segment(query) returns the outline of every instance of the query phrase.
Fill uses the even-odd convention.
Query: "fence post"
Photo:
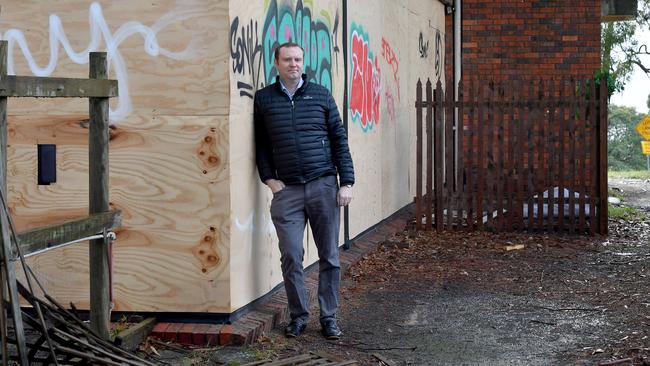
[[[422,221],[422,147],[422,83],[420,79],[418,79],[416,90],[416,164],[416,227],[419,231],[423,228]]]
[[[91,97],[89,101],[90,124],[89,129],[89,214],[105,212],[109,211],[108,188],[109,161],[108,157],[109,148],[109,98],[103,98]],[[91,327],[101,338],[109,339],[110,310],[109,285],[109,247],[102,238],[90,241],[89,252],[90,294],[90,317]],[[105,52],[91,52],[90,57],[90,79],[107,79],[107,56]]]
[[[598,150],[599,156],[598,168],[599,180],[599,194],[600,198],[599,203],[599,233],[602,235],[608,235],[608,200],[607,171],[608,164],[607,151],[607,139],[608,117],[608,93],[607,78],[602,75],[600,82],[600,94],[598,130],[599,134]]]
[[[4,194],[6,194],[7,182],[7,123],[8,125],[7,116],[7,97],[0,97],[0,188]],[[7,61],[8,43],[5,39],[0,42],[0,81],[7,76]]]
[[[427,153],[427,164],[426,207],[425,213],[426,215],[426,230],[432,230],[432,211],[434,190],[433,181],[433,173],[432,171],[434,162],[433,145],[433,118],[434,108],[432,88],[432,83],[428,78],[426,85],[426,106],[427,110],[426,119]]]
[[[443,229],[443,178],[445,165],[444,142],[444,95],[440,78],[437,83],[434,96],[435,106],[435,117],[433,123],[434,146],[435,150],[433,159],[435,166],[434,172],[435,210],[434,214],[435,218],[436,231],[441,232]]]

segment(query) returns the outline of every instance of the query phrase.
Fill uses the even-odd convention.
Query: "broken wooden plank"
[[[300,362],[305,362],[311,360],[311,355],[307,354],[303,354],[301,355],[295,356],[283,359],[267,362],[258,363],[261,361],[258,361],[242,365],[243,366],[255,366],[259,365],[270,366],[275,366],[294,365]]]
[[[71,98],[106,97],[118,97],[118,84],[117,80],[84,79],[23,76],[7,75],[0,78],[0,97],[29,97],[46,98],[67,97]]]
[[[156,318],[150,317],[127,329],[119,333],[116,337],[114,343],[121,348],[131,351],[137,349],[138,345],[144,341],[144,340],[151,332],[156,323]]]
[[[2,209],[0,209],[0,231],[1,237],[0,258],[2,265],[0,270],[4,271],[2,278],[5,282],[2,287],[6,287],[9,296],[10,306],[14,327],[14,332],[16,340],[19,360],[21,365],[28,365],[27,346],[26,347],[25,335],[21,313],[20,302],[18,294],[16,275],[14,263],[10,259],[11,250],[12,245],[8,214],[5,204],[4,193],[0,193],[2,196]],[[2,298],[5,299],[4,293]]]
[[[377,359],[384,364],[388,366],[397,366],[397,364],[396,362],[389,359],[384,356],[383,356],[378,353],[372,353],[371,355]]]
[[[111,210],[113,211],[92,214],[87,217],[58,224],[43,227],[19,233],[17,237],[21,251],[24,256],[32,253],[78,239],[101,233],[105,230],[110,230],[121,226],[122,217],[120,210]]]

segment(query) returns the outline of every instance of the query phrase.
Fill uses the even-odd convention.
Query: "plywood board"
[[[9,73],[22,75],[77,77],[88,77],[88,51],[109,51],[109,78],[118,79],[120,86],[120,97],[111,102],[113,123],[121,121],[133,113],[149,115],[228,115],[228,72],[226,66],[228,53],[227,1],[192,0],[184,1],[167,0],[152,2],[71,0],[67,1],[8,0],[3,2],[0,20],[0,35],[9,42]],[[82,100],[56,101],[40,101],[37,108],[31,101],[18,101],[15,108],[11,108],[9,113],[44,112],[50,114],[87,113],[87,107]]]
[[[436,29],[444,30],[444,10],[441,4],[429,1],[415,0],[404,3],[367,1],[349,2],[349,52],[350,138],[357,168],[356,198],[350,207],[351,216],[350,223],[352,236],[357,235],[412,201],[415,182],[413,178],[415,166],[414,141],[415,131],[414,108],[416,75],[429,75],[434,70],[435,46],[426,46],[426,39],[435,37]],[[420,32],[424,41],[420,48]]]
[[[210,311],[229,312],[229,244],[228,119],[220,117],[157,117],[130,124],[122,123],[111,130],[110,155],[110,207],[122,210],[124,227],[117,231],[118,237],[114,253],[115,296],[116,310],[159,311]],[[9,186],[10,200],[17,226],[24,229],[87,214],[87,146],[87,127],[73,117],[59,126],[48,124],[40,119],[23,119],[15,117],[10,120],[11,135]],[[48,290],[58,297],[77,303],[83,309],[88,302],[87,284],[87,250],[84,243],[76,246],[39,255],[32,261],[37,272],[50,280]],[[34,142],[49,142],[56,134],[61,134],[57,166],[58,181],[50,186],[36,186],[36,152]],[[37,134],[28,134],[33,130],[39,130]]]
[[[119,80],[120,97],[111,101],[110,184],[110,206],[123,210],[124,218],[114,250],[115,310],[152,311],[230,312],[230,289],[229,145],[228,2],[202,0],[141,2],[72,0],[63,2],[11,1],[2,3],[0,34],[10,42],[10,73],[26,75],[74,77],[88,77],[88,51],[109,51],[109,77]],[[88,202],[87,153],[88,100],[52,100],[10,99],[9,104],[9,199],[14,218],[20,230],[86,215]],[[74,301],[81,309],[88,306],[87,243],[76,245],[37,256],[30,260],[52,294],[64,303]],[[36,182],[36,146],[40,142],[57,144],[57,183],[39,187]]]

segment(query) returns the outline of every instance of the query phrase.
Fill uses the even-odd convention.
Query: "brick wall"
[[[514,77],[532,78],[540,78],[567,76],[589,77],[600,67],[600,24],[601,0],[576,0],[572,1],[544,0],[463,0],[463,37],[462,42],[463,78],[466,82],[470,77],[491,78],[498,80],[510,79]],[[446,19],[447,76],[451,78],[453,62],[453,31],[452,27],[453,15],[448,15]]]

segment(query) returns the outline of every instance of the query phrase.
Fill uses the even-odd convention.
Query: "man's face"
[[[298,47],[284,47],[279,50],[278,58],[275,61],[275,65],[282,80],[285,81],[296,82],[301,78],[303,66],[303,51]]]

